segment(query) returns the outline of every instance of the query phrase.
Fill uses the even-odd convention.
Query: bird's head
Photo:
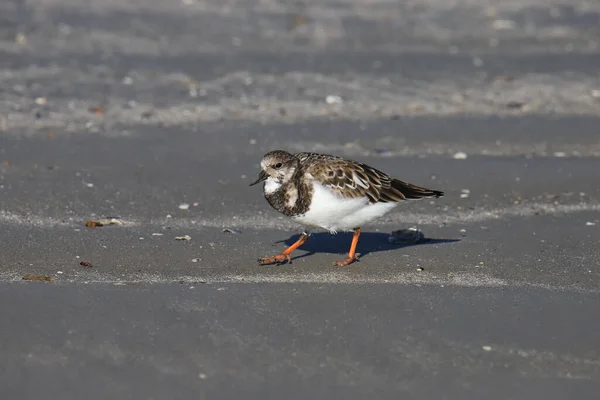
[[[267,184],[272,184],[278,187],[290,181],[294,175],[298,167],[299,161],[291,154],[282,150],[275,150],[264,155],[261,161],[261,171],[256,181],[255,181],[249,185],[252,186],[267,180]]]

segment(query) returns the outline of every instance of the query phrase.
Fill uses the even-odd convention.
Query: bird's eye
[[[276,169],[278,169],[282,167],[282,163],[280,162],[274,165],[275,170]]]

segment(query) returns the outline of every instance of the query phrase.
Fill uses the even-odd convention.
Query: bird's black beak
[[[256,181],[250,184],[249,186],[253,186],[257,184],[266,180],[269,176],[264,170],[261,170]]]

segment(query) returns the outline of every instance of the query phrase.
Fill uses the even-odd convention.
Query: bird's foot
[[[334,262],[333,265],[338,266],[346,266],[351,264],[356,261],[358,261],[358,258],[355,256],[351,257],[348,257],[344,260],[342,261]]]
[[[279,265],[287,263],[285,262],[291,263],[291,258],[289,254],[279,254],[271,257],[261,258],[258,259],[258,263],[261,265],[277,264]]]

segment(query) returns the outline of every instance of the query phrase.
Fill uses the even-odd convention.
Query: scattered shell
[[[491,351],[492,349],[492,347],[490,346],[482,346],[482,349],[485,351]]]
[[[194,263],[196,263],[202,260],[199,258],[193,258],[191,261]]]
[[[418,266],[417,271],[422,272],[420,271],[424,271],[424,268],[420,267],[419,268]]]
[[[586,226],[593,226],[597,224],[594,222],[588,221],[587,223],[586,221]]]
[[[190,206],[188,203],[181,203],[178,207],[180,208],[178,209],[184,210],[188,210]]]
[[[152,233],[152,236],[163,236],[163,234],[161,233]]]
[[[175,237],[175,240],[183,241],[187,241],[191,240],[191,237],[188,235],[183,236]]]
[[[423,241],[425,238],[423,233],[416,227],[411,227],[411,228],[393,231],[388,238],[388,242],[391,243],[406,245],[413,245]]]
[[[454,159],[461,160],[467,159],[467,154],[464,152],[458,152],[453,155],[453,157]]]

